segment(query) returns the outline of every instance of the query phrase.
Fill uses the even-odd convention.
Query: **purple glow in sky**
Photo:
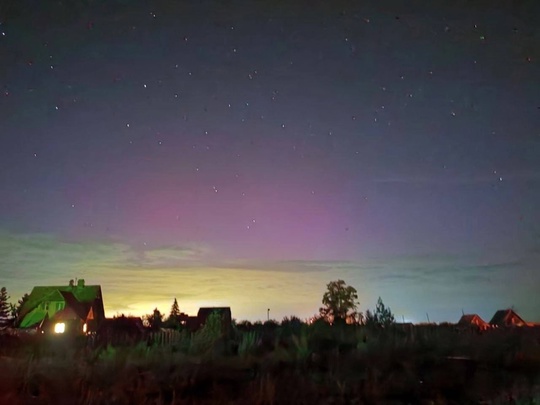
[[[0,281],[15,299],[37,284],[62,284],[74,276],[103,286],[106,312],[147,313],[158,305],[165,313],[176,296],[183,311],[194,312],[202,305],[231,305],[235,318],[263,319],[269,306],[277,319],[292,313],[305,318],[317,312],[327,282],[341,278],[358,289],[362,309],[373,307],[379,294],[398,316],[420,321],[428,310],[432,320],[458,320],[462,308],[489,319],[496,310],[513,305],[524,318],[538,321],[540,308],[532,300],[540,285],[540,99],[540,55],[539,4],[535,1],[507,4],[483,2],[419,2],[196,1],[144,1],[35,2],[24,0],[0,7]]]

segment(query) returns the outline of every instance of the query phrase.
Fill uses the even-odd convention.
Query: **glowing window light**
[[[83,330],[82,328],[83,332],[83,333],[87,333],[87,325],[85,322],[83,325]]]
[[[65,331],[65,323],[56,323],[54,326],[54,332],[58,334],[64,333]]]

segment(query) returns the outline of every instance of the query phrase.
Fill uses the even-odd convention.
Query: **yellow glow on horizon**
[[[200,307],[217,306],[230,306],[234,319],[265,320],[270,307],[270,318],[280,320],[285,316],[295,315],[301,317],[307,317],[316,313],[329,275],[322,272],[293,272],[265,270],[205,267],[206,268],[137,270],[134,278],[133,270],[118,269],[101,275],[104,305],[108,317],[123,314],[127,316],[142,316],[151,313],[156,307],[167,317],[174,299],[176,297],[181,311],[193,316],[197,314]]]

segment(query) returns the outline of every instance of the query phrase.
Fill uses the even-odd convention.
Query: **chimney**
[[[84,279],[79,279],[77,282],[77,287],[80,288],[84,288],[84,283],[85,283]]]

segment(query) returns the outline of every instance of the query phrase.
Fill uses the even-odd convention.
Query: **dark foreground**
[[[230,339],[208,339],[200,335],[179,334],[175,342],[165,345],[143,342],[126,346],[105,345],[93,348],[71,342],[60,341],[24,342],[15,337],[1,337],[0,404],[295,404],[540,404],[540,335],[538,330],[491,331],[483,333],[463,332],[438,327],[406,332],[397,330],[373,331],[356,328],[338,332],[321,326],[320,330],[303,326],[295,331],[266,330],[238,332]]]

